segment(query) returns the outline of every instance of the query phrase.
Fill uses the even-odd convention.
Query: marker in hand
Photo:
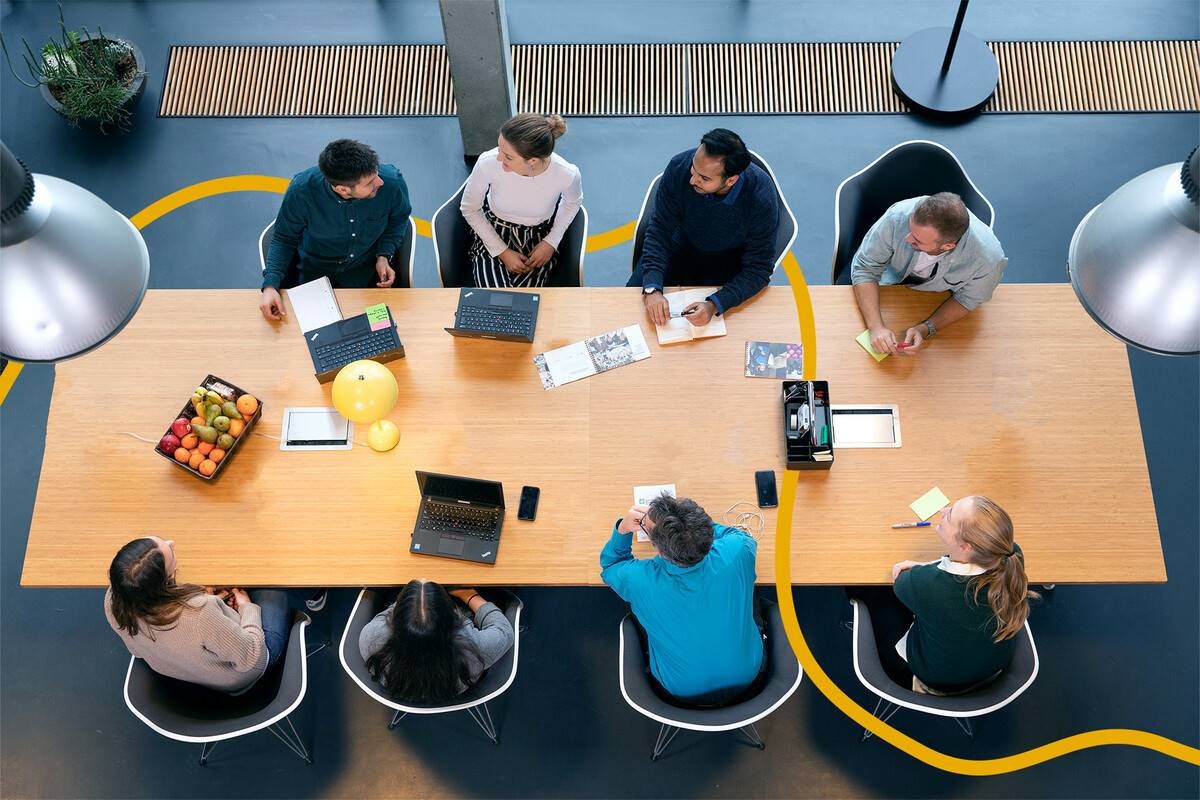
[[[914,345],[911,343],[904,342],[900,342],[895,345],[899,349],[906,349]]]
[[[932,524],[926,520],[921,522],[916,522],[898,523],[890,525],[892,529],[907,528],[929,527]]]

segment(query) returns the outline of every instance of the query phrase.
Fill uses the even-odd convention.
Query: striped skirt
[[[557,250],[544,266],[524,274],[511,274],[499,258],[491,256],[476,233],[472,232],[471,243],[468,254],[476,286],[488,288],[521,287],[543,287],[560,259]],[[483,210],[486,218],[500,237],[513,251],[526,256],[543,240],[552,228],[553,217],[533,226],[521,225],[500,219],[493,214],[485,202]]]

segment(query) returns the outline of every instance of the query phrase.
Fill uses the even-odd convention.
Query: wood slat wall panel
[[[580,116],[901,113],[907,110],[891,88],[890,66],[896,42],[853,42],[845,43],[770,43],[521,45],[512,48],[517,107],[522,111]],[[446,51],[441,45],[306,45],[302,46],[171,46],[159,114],[166,117],[347,116],[443,116],[457,113]],[[1000,83],[983,111],[1002,113],[1200,111],[1200,41],[991,42],[1000,68]]]

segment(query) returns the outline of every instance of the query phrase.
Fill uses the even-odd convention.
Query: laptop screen
[[[502,484],[498,482],[416,471],[419,488],[423,496],[430,496],[447,499],[462,500],[477,504],[483,504],[504,508]]]

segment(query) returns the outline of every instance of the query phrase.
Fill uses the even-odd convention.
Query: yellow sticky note
[[[909,505],[922,522],[948,505],[950,501],[938,487],[934,487],[917,500]]]
[[[875,351],[871,343],[870,334],[869,330],[865,330],[857,336],[855,340],[869,354],[878,362],[888,357],[889,354],[885,353],[881,354]]]

